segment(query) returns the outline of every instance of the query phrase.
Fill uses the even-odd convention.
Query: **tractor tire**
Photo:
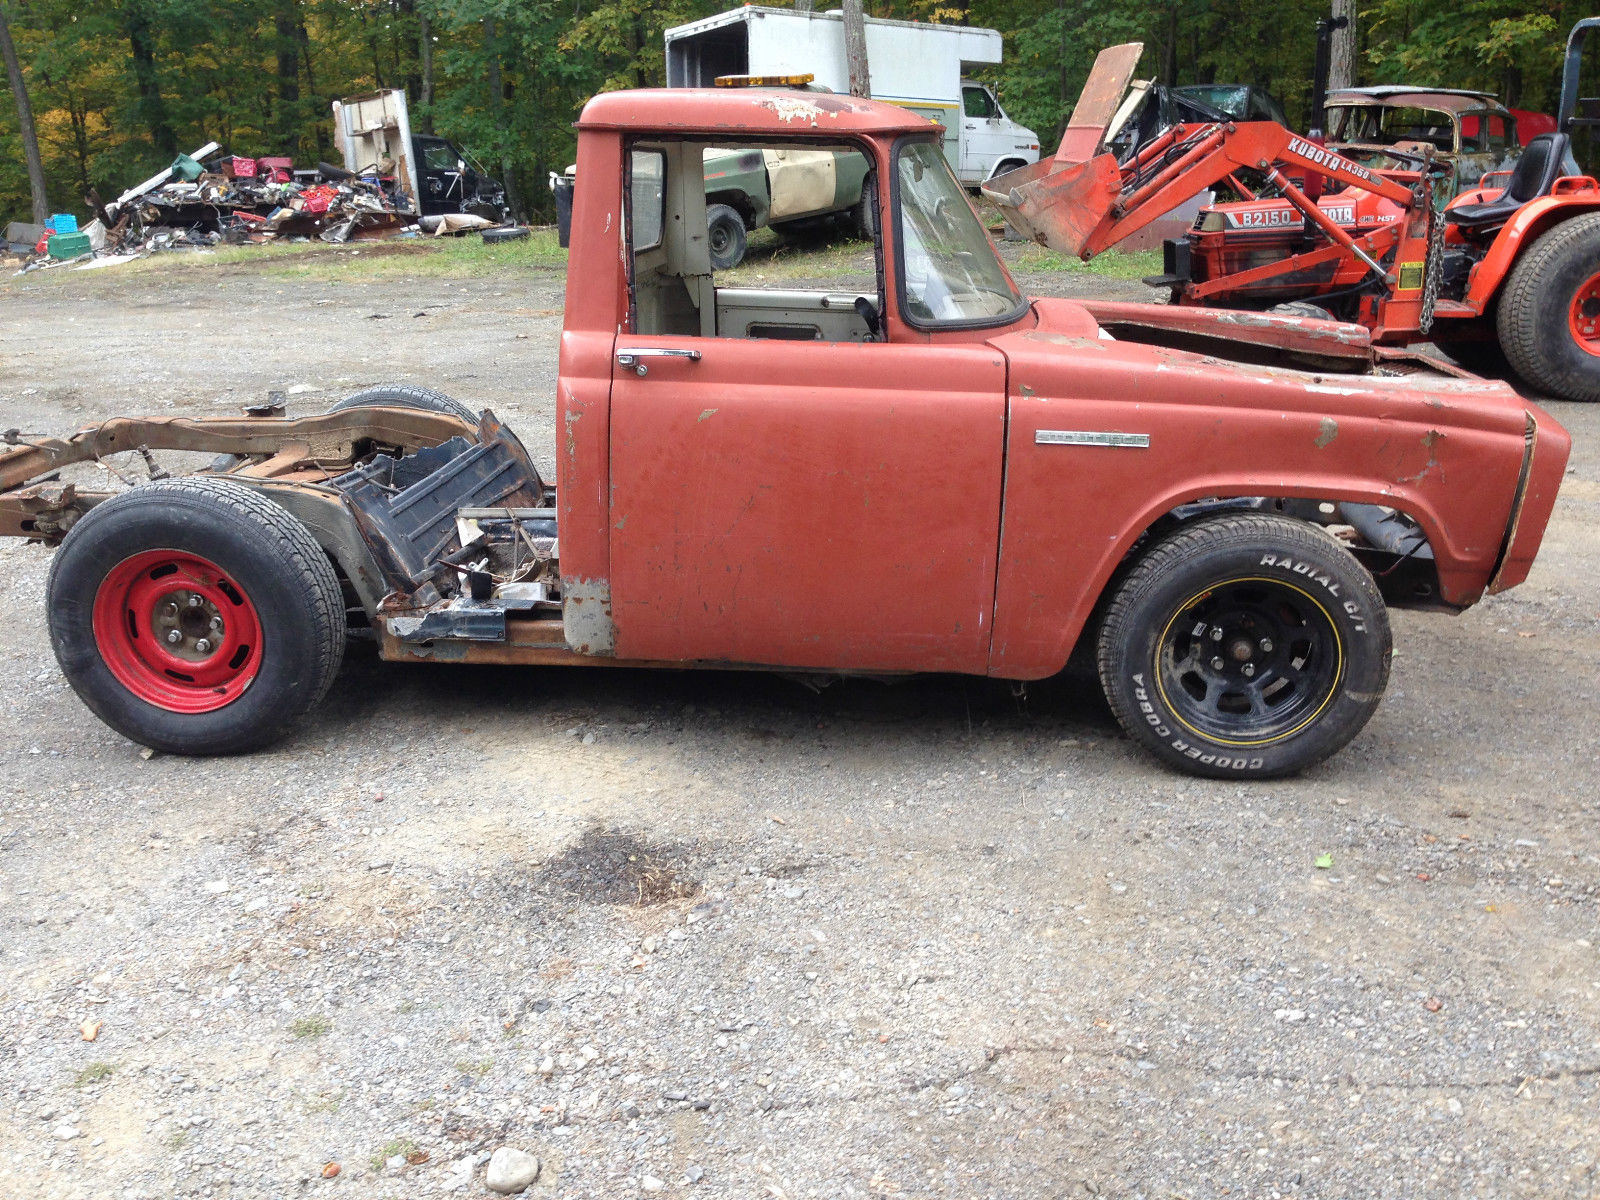
[[[1569,218],[1540,236],[1522,255],[1511,272],[1500,299],[1497,323],[1500,343],[1512,368],[1526,383],[1562,400],[1600,402],[1600,212]]]
[[[51,644],[68,682],[91,710],[113,729],[140,745],[174,754],[215,755],[255,750],[281,739],[326,693],[340,667],[347,629],[339,581],[326,553],[305,527],[264,495],[227,480],[180,477],[141,485],[93,508],[70,530],[52,564],[47,587]]]
[[[736,210],[726,205],[712,204],[707,209],[709,248],[713,270],[728,270],[738,265],[744,258],[748,245],[748,235],[743,219]]]
[[[330,413],[365,407],[400,407],[435,412],[458,417],[474,426],[478,426],[479,416],[462,403],[438,391],[418,386],[386,384],[367,388],[352,394],[337,402],[328,409]]]
[[[1213,778],[1268,778],[1300,772],[1339,750],[1361,730],[1378,706],[1388,679],[1392,645],[1386,610],[1373,578],[1349,552],[1316,526],[1284,516],[1252,513],[1194,520],[1142,554],[1117,588],[1099,631],[1097,666],[1111,708],[1127,733],[1170,767]]]

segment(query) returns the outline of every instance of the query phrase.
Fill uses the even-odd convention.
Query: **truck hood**
[[[1373,346],[1368,331],[1359,325],[1248,311],[1114,301],[1034,299],[1035,327],[991,339],[1018,370],[1023,364],[1065,387],[1067,375],[1083,372],[1086,348],[1115,371],[1163,381],[1160,389],[1140,398],[1157,403],[1198,403],[1277,410],[1372,412],[1375,404],[1387,417],[1520,434],[1532,412],[1543,426],[1556,424],[1503,383],[1481,379],[1433,357],[1407,350]]]

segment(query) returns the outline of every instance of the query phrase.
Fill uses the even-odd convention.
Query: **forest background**
[[[573,122],[586,99],[602,90],[663,84],[663,29],[729,8],[729,0],[89,0],[0,0],[0,44],[7,30],[31,107],[51,210],[83,213],[86,189],[113,196],[211,139],[242,155],[290,155],[301,166],[332,158],[331,100],[387,86],[407,89],[415,129],[447,136],[508,180],[520,216],[547,220],[554,205],[545,179],[574,158]],[[1292,124],[1304,128],[1314,53],[1314,22],[1329,13],[1329,0],[978,0],[964,7],[937,0],[866,0],[867,16],[996,27],[1005,36],[1005,62],[987,72],[1010,116],[1039,132],[1051,150],[1097,50],[1110,44],[1141,39],[1147,45],[1140,74],[1171,83],[1224,82],[1262,85],[1284,102]],[[1400,82],[1494,91],[1510,106],[1554,113],[1566,32],[1577,18],[1594,13],[1594,0],[1532,4],[1510,0],[1331,0],[1356,16],[1353,71],[1357,84]],[[0,221],[30,217],[30,193],[18,107],[0,89]]]

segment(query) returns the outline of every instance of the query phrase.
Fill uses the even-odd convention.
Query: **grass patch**
[[[289,1025],[289,1031],[296,1039],[320,1038],[331,1030],[331,1021],[328,1017],[321,1015],[313,1015],[294,1019]]]
[[[1074,257],[1029,242],[1021,248],[1014,264],[1023,271],[1059,271],[1091,274],[1115,279],[1134,280],[1161,273],[1163,266],[1163,257],[1161,251],[1127,251],[1109,250],[1086,262]]]
[[[485,1058],[480,1060],[459,1060],[454,1064],[456,1069],[464,1074],[480,1079],[487,1075],[493,1066],[493,1058]]]
[[[322,1094],[312,1099],[303,1100],[303,1111],[308,1115],[337,1113],[341,1107],[344,1091]]]
[[[268,277],[336,283],[375,280],[430,278],[474,278],[521,270],[565,270],[568,252],[560,247],[555,229],[533,230],[527,238],[505,243],[485,243],[479,236],[428,238],[338,247],[321,247],[323,253],[292,255],[273,260],[262,271]]]
[[[408,1139],[392,1139],[374,1152],[369,1161],[373,1172],[381,1172],[389,1159],[399,1154],[409,1161],[421,1151],[414,1140]]]
[[[189,1131],[185,1129],[181,1129],[172,1132],[166,1139],[166,1145],[171,1149],[176,1150],[181,1148],[189,1142]]]
[[[771,286],[774,281],[803,280],[830,280],[854,277],[871,289],[875,270],[871,243],[844,236],[837,231],[824,229],[781,236],[767,227],[750,233],[746,257],[734,268],[717,274],[717,286],[740,287]]]
[[[78,1071],[74,1078],[74,1087],[80,1089],[105,1080],[112,1076],[117,1068],[117,1064],[100,1061],[89,1064]]]
[[[319,242],[227,246],[205,249],[164,251],[139,260],[104,269],[106,282],[131,276],[191,275],[221,268],[250,268],[269,278],[336,283],[425,278],[472,278],[525,270],[565,270],[568,252],[560,247],[555,229],[533,229],[528,237],[507,243],[485,243],[475,234],[454,237],[401,239],[332,245]],[[67,268],[34,273],[20,279],[5,278],[11,286],[27,286],[36,281],[83,277]]]

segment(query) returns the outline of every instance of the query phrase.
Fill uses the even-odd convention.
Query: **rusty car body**
[[[327,687],[346,627],[300,594],[335,588],[350,623],[369,625],[382,657],[394,662],[755,667],[834,674],[957,672],[1028,682],[1059,673],[1078,645],[1093,649],[1114,710],[1133,736],[1177,769],[1247,778],[1303,769],[1350,740],[1375,709],[1389,670],[1385,604],[1460,609],[1526,578],[1550,514],[1570,446],[1563,428],[1507,387],[1432,369],[1429,360],[1375,347],[1363,329],[1261,314],[1027,298],[1017,291],[939,151],[940,129],[889,104],[813,92],[676,90],[613,93],[593,99],[578,122],[580,174],[559,369],[553,488],[491,413],[472,420],[443,401],[362,404],[321,415],[109,420],[63,439],[20,437],[0,457],[0,532],[60,544],[49,597],[52,638],[68,678],[97,713],[136,741],[194,754],[246,749],[279,736]],[[716,282],[706,246],[702,155],[720,145],[848,149],[866,156],[877,214],[876,286],[856,293],[731,288]],[[73,465],[100,461],[157,476],[112,496],[72,481]],[[162,479],[157,454],[174,449],[220,457],[182,480]],[[319,547],[325,562],[261,566],[283,547]],[[303,664],[274,674],[275,653]]]
[[[1450,176],[1440,189],[1442,201],[1478,183],[1487,174],[1510,169],[1521,151],[1516,116],[1491,93],[1450,89],[1434,89],[1397,85],[1338,89],[1328,94],[1324,123],[1328,146],[1346,158],[1377,170],[1417,170],[1425,157],[1450,166]]]

